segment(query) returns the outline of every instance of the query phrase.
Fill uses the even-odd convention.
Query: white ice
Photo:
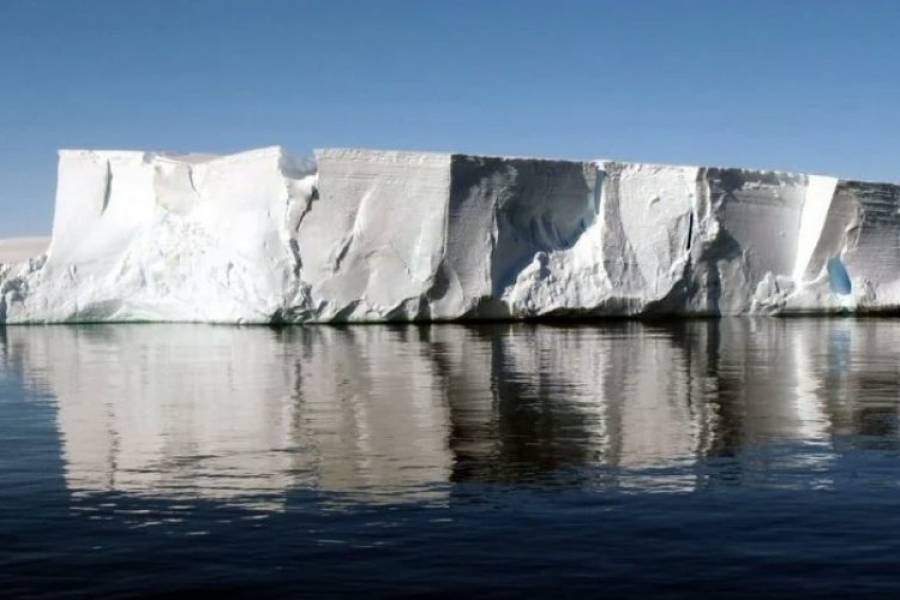
[[[900,186],[848,181],[824,176],[710,167],[683,167],[607,161],[567,161],[474,156],[459,154],[336,149],[317,151],[316,161],[293,160],[282,148],[272,147],[226,156],[83,150],[61,151],[52,239],[0,240],[0,322],[195,321],[241,323],[399,321],[556,317],[772,314],[892,311],[900,306]]]

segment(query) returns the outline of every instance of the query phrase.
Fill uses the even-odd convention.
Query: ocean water
[[[881,596],[900,592],[900,320],[776,318],[566,325],[532,324],[254,328],[190,325],[0,327],[0,595],[16,597],[154,597],[210,591],[221,597],[426,596],[580,596],[738,597]]]

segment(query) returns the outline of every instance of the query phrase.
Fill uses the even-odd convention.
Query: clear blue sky
[[[264,0],[40,1],[0,0],[0,236],[48,232],[51,221],[57,147],[76,147],[226,152],[279,143],[300,154],[328,146],[445,150],[575,158],[614,158],[675,163],[736,165],[822,172],[857,178],[900,180],[900,2],[893,0],[663,0],[572,1],[490,0],[270,1]]]

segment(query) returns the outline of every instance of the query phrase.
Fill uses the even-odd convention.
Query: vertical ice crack
[[[689,220],[687,236],[686,245],[686,252],[690,252],[692,244],[693,233],[695,216],[692,209],[689,215]]]
[[[106,160],[106,181],[101,210],[101,215],[105,213],[110,203],[112,182],[113,176],[110,161]]]

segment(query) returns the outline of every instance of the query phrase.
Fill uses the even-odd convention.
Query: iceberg
[[[49,237],[23,237],[21,238],[0,239],[0,265],[4,264],[17,263],[25,261],[31,257],[38,256],[44,253],[49,245]]]
[[[900,186],[776,171],[659,165],[603,160],[574,161],[351,149],[320,149],[313,160],[294,159],[278,146],[223,156],[124,151],[61,150],[52,237],[0,241],[0,323],[165,321],[269,324],[502,319],[820,314],[896,311],[900,306]]]

